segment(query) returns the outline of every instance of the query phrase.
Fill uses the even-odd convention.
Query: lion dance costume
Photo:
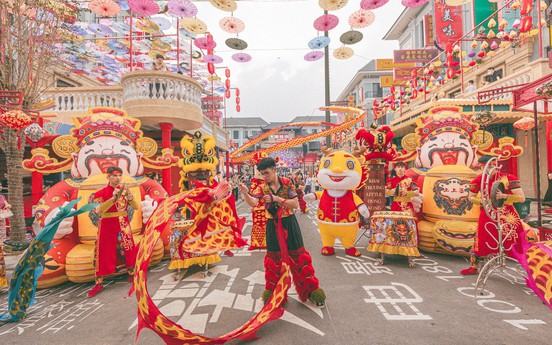
[[[252,225],[250,245],[249,250],[260,249],[266,249],[266,213],[264,200],[261,198],[257,204],[251,209],[252,217]],[[264,188],[266,183],[255,167],[255,175],[251,180],[251,184],[249,190],[250,194],[259,187]],[[256,152],[250,163],[254,166],[259,163],[262,158],[269,157],[265,152]]]

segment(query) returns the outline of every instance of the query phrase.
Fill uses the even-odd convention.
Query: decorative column
[[[162,149],[171,148],[171,132],[174,124],[168,123],[160,123],[161,132],[162,136]],[[162,184],[165,190],[168,192],[169,196],[172,195],[171,186],[171,168],[167,168],[162,170]]]
[[[547,156],[547,163],[548,167],[547,171],[552,171],[552,121],[548,120],[546,122],[546,136]]]

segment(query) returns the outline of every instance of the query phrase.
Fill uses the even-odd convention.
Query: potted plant
[[[552,98],[552,81],[549,81],[536,88],[536,94],[541,96],[543,98],[547,99]]]

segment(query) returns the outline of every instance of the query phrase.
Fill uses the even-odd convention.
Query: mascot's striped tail
[[[61,222],[66,218],[72,217],[87,212],[100,204],[95,203],[85,205],[78,210],[72,209],[81,198],[72,201],[64,207],[60,208],[60,212],[50,221],[29,245],[29,247],[23,255],[16,266],[12,277],[10,283],[8,295],[8,312],[5,314],[0,314],[0,326],[10,322],[18,322],[26,317],[28,307],[33,303],[37,285],[37,280],[43,272],[42,262],[45,254],[50,248],[51,242]]]

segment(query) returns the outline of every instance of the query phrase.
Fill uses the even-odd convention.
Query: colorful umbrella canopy
[[[251,61],[252,57],[249,54],[245,53],[237,53],[232,55],[232,59],[235,61],[243,63]]]
[[[237,50],[242,50],[246,49],[248,45],[244,40],[237,38],[230,38],[225,41],[225,42],[228,47]]]
[[[347,59],[354,55],[354,51],[351,48],[347,47],[342,47],[337,49],[333,52],[333,56],[337,59]]]
[[[197,18],[185,18],[181,20],[181,24],[183,28],[190,32],[197,34],[205,34],[207,31],[207,25],[201,20]]]
[[[136,21],[135,26],[137,30],[147,33],[151,34],[158,33],[159,31],[159,26],[151,20],[147,18],[141,18]]]
[[[83,36],[89,34],[89,33],[84,27],[88,26],[87,25],[83,23],[76,23],[71,25],[68,25],[69,30],[76,34],[83,35]],[[82,26],[80,25],[82,24]]]
[[[160,9],[158,5],[154,1],[150,0],[129,0],[128,2],[129,8],[139,16],[150,16],[158,13]]]
[[[322,51],[314,51],[307,53],[304,57],[304,59],[307,61],[314,61],[318,60],[324,56],[324,52]]]
[[[117,1],[117,2],[121,8],[121,10],[126,11],[130,9],[128,3],[128,1]]]
[[[334,11],[343,8],[348,2],[348,0],[319,0],[319,6],[323,9],[327,11]]]
[[[204,55],[203,59],[206,63],[210,63],[217,64],[224,62],[223,61],[222,57],[212,54],[214,55]]]
[[[360,4],[360,6],[362,9],[369,10],[376,9],[381,7],[387,3],[388,3],[389,0],[362,0]]]
[[[168,2],[168,11],[175,16],[181,18],[190,18],[196,16],[198,12],[197,8],[194,4],[187,0],[172,0]]]
[[[158,50],[165,52],[169,51],[173,48],[172,47],[170,44],[159,39],[154,41],[151,44],[152,48]]]
[[[128,33],[130,29],[130,26],[127,24],[123,22],[118,21],[114,21],[116,22],[112,23],[111,28],[115,30],[120,33]]]
[[[119,53],[123,54],[128,52],[128,47],[122,42],[118,40],[109,40],[107,44],[109,48],[118,53]]]
[[[428,2],[430,1],[428,0],[402,0],[401,2],[403,6],[408,7],[415,7],[423,5]]]
[[[201,37],[196,39],[195,38],[194,45],[197,47],[201,49],[208,50],[214,49],[216,46],[216,42],[213,40],[206,37]]]
[[[345,44],[353,44],[357,43],[361,41],[363,37],[363,34],[359,31],[351,30],[342,34],[340,38],[340,41]]]
[[[309,41],[308,46],[311,49],[321,49],[329,45],[330,41],[330,39],[329,37],[321,36],[317,36]]]
[[[172,21],[166,18],[168,17],[164,16],[156,16],[158,17],[153,17],[152,20],[155,24],[157,24],[160,30],[167,30],[171,28],[172,26]]]
[[[314,22],[314,28],[319,31],[328,31],[334,28],[338,25],[340,19],[336,16],[331,14],[326,14],[317,18]]]
[[[245,25],[243,21],[235,17],[231,16],[232,17],[227,17],[223,18],[219,21],[219,25],[225,32],[237,34],[241,32],[245,29]]]
[[[236,10],[237,9],[237,5],[236,1],[232,0],[209,0],[210,3],[215,7],[223,11],[228,12],[232,12]]]
[[[112,0],[92,0],[88,5],[92,12],[101,16],[108,17],[114,16],[118,14],[121,10],[121,6]]]
[[[104,36],[110,36],[114,33],[113,32],[108,26],[101,24],[97,23],[93,23],[89,25],[88,26],[88,30],[94,34]]]
[[[373,23],[375,19],[375,16],[373,12],[369,10],[361,9],[351,14],[348,21],[349,25],[353,28],[363,28],[367,27]]]

